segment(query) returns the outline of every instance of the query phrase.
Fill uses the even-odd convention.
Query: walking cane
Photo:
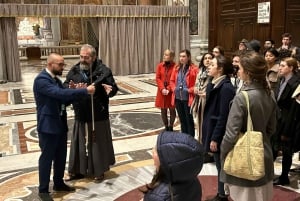
[[[95,142],[96,140],[95,129],[94,114],[94,105],[93,94],[91,94],[91,108],[92,112],[91,110],[92,114],[92,133],[91,131],[92,141]],[[92,78],[92,65],[90,68],[90,80],[92,84],[94,84]]]

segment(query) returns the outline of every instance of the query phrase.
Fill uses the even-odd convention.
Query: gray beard
[[[89,70],[91,66],[91,65],[80,63],[80,69],[83,70]]]

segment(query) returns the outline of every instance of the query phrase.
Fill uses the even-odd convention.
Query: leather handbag
[[[246,133],[240,133],[238,140],[231,151],[227,155],[225,159],[224,166],[223,168],[226,174],[245,179],[254,181],[262,178],[265,174],[264,155],[263,138],[263,134],[258,131],[253,131],[253,127],[249,107],[249,99],[248,95],[246,91],[242,91],[243,94],[246,100],[248,114],[247,121],[247,129]]]

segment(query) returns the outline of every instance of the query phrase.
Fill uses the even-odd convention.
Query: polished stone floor
[[[145,74],[141,75],[117,76],[115,78],[120,89],[119,94],[112,98],[110,103],[111,121],[113,137],[113,142],[117,163],[111,167],[111,171],[105,173],[105,181],[96,184],[92,179],[86,178],[68,183],[76,188],[76,192],[68,194],[60,193],[52,193],[54,200],[92,200],[109,201],[114,200],[127,192],[151,181],[152,175],[154,170],[150,151],[155,144],[157,135],[163,128],[160,118],[160,111],[154,107],[154,102],[156,91],[155,80],[155,74]],[[0,201],[17,201],[21,200],[26,201],[39,200],[37,196],[38,177],[37,172],[37,165],[39,154],[38,140],[36,130],[36,120],[35,105],[32,92],[32,84],[35,76],[45,67],[46,60],[21,61],[22,77],[22,82],[10,82],[0,85]],[[216,169],[214,163],[207,163],[199,175],[216,175]],[[291,174],[291,186],[285,188],[298,192],[298,182],[299,176],[296,174]],[[63,80],[66,73],[72,65],[76,63],[77,59],[66,59],[67,66],[61,79]],[[73,112],[72,107],[68,108],[69,126],[72,127],[73,119]],[[275,171],[278,175],[281,170],[278,161],[275,164]],[[299,165],[298,155],[295,154],[294,162],[294,166]],[[175,130],[179,130],[180,126],[177,121]],[[141,199],[137,197],[136,200]]]

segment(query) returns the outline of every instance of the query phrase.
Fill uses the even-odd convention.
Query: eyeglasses
[[[80,59],[82,59],[87,60],[91,58],[91,56],[84,56],[80,55]]]
[[[57,64],[57,65],[65,67],[67,64],[63,63],[54,63],[52,64]]]

